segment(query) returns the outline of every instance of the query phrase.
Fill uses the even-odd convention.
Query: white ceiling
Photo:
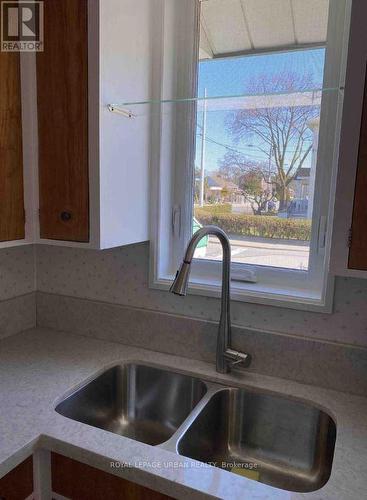
[[[233,53],[302,46],[306,44],[320,44],[325,43],[327,35],[327,28],[329,0],[202,0],[201,7],[201,25],[200,60]]]

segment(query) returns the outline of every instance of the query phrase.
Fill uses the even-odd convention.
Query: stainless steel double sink
[[[228,470],[269,485],[291,491],[310,492],[320,488],[330,479],[336,435],[336,426],[332,418],[319,408],[294,399],[246,388],[228,387],[190,376],[150,366],[132,363],[112,367],[57,404],[56,411],[63,416],[154,446],[159,446],[184,456]]]

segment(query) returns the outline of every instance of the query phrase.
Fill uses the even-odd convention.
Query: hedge
[[[210,214],[204,209],[198,207],[195,211],[195,216],[202,225],[216,225],[220,227],[229,234],[236,235],[283,239],[292,239],[296,240],[309,241],[311,236],[311,221],[304,219],[283,219],[275,216],[271,217],[266,217],[254,215],[232,214],[221,213],[217,214]]]
[[[207,214],[216,215],[227,214],[231,214],[232,212],[232,208],[230,204],[213,204],[209,205],[205,205],[202,207],[194,209],[197,210],[203,213]]]

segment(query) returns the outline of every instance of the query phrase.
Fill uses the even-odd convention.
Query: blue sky
[[[246,93],[246,82],[265,74],[271,76],[281,73],[285,70],[302,75],[310,75],[315,83],[315,88],[322,88],[325,54],[325,49],[313,49],[295,51],[283,53],[276,53],[252,56],[227,58],[214,60],[209,60],[199,63],[199,73],[198,96],[203,97],[205,88],[209,97],[239,95]],[[215,142],[233,147],[252,159],[260,161],[265,159],[264,154],[257,149],[256,139],[250,142],[235,144],[226,129],[225,122],[228,112],[224,111],[209,111],[207,117],[206,168],[207,172],[218,169],[218,163],[228,150],[224,147],[214,143]],[[197,143],[196,164],[200,165],[201,137],[197,136]],[[202,113],[198,113],[198,124],[202,123]]]

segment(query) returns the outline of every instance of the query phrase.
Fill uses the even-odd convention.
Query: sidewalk
[[[236,235],[229,235],[231,243],[232,257],[233,262],[258,265],[304,270],[308,268],[309,254],[309,242],[293,240],[274,239],[251,237],[243,237]],[[214,237],[209,237],[209,241],[204,259],[215,260],[221,260],[222,256],[222,250],[221,245],[218,239]]]
[[[280,238],[275,239],[256,237],[251,237],[235,235],[228,235],[232,245],[238,246],[253,247],[274,249],[285,250],[291,250],[304,251],[309,252],[309,248],[310,242],[308,241],[295,240],[279,239]]]

